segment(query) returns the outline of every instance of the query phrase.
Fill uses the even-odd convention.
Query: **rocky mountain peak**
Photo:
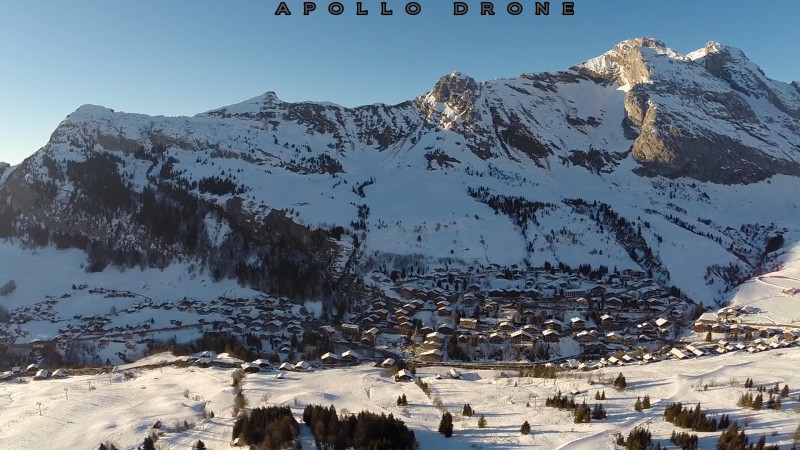
[[[684,60],[685,58],[666,46],[664,42],[653,38],[642,37],[623,41],[604,54],[572,67],[572,69],[589,76],[613,82],[623,86],[632,86],[644,82],[648,82],[652,80],[654,74],[653,65],[653,58],[666,57],[676,60]]]
[[[466,97],[473,96],[477,93],[479,86],[477,82],[472,78],[461,73],[457,71],[440,78],[426,97],[432,101],[441,103],[458,102]]]
[[[476,80],[457,71],[456,71],[448,75],[441,77],[436,83],[431,91],[423,97],[419,97],[416,101],[417,105],[425,114],[428,120],[446,129],[456,130],[463,129],[464,122],[470,123],[477,119],[474,106],[480,90],[480,85]]]
[[[277,95],[274,91],[267,91],[267,92],[240,103],[213,110],[196,115],[199,116],[244,116],[244,117],[257,114],[263,111],[280,105],[284,103]]]

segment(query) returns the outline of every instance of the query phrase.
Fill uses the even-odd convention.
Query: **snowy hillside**
[[[501,378],[499,370],[462,370],[461,379],[450,379],[445,369],[419,368],[417,374],[429,385],[429,397],[414,383],[394,382],[386,370],[364,365],[349,368],[323,369],[310,373],[284,372],[283,379],[276,379],[276,372],[248,374],[241,385],[250,408],[268,405],[288,405],[299,422],[306,404],[334,405],[340,413],[366,411],[395,415],[413,429],[422,449],[482,449],[539,448],[612,449],[617,432],[626,436],[636,425],[649,429],[654,441],[667,448],[672,430],[698,434],[700,449],[714,449],[721,432],[692,432],[664,421],[665,406],[676,401],[691,407],[698,403],[716,421],[724,414],[744,428],[752,443],[764,434],[767,443],[789,448],[797,426],[798,388],[800,381],[796,369],[800,352],[795,348],[753,354],[739,353],[681,361],[617,367],[587,372],[562,372],[557,379],[518,377],[513,373]],[[113,441],[121,449],[134,449],[152,430],[164,433],[157,442],[166,449],[186,449],[201,439],[211,449],[229,448],[233,424],[232,409],[235,392],[231,385],[232,369],[185,367],[142,368],[142,364],[156,364],[174,361],[173,356],[160,354],[138,364],[119,367],[115,374],[73,376],[37,381],[26,376],[0,385],[0,447],[9,450],[48,448],[57,442],[59,448],[95,448],[101,442]],[[750,377],[756,386],[789,386],[781,410],[750,410],[736,406],[738,397],[749,390],[742,386]],[[587,423],[574,423],[572,413],[545,406],[546,399],[559,391],[591,406],[602,403],[608,418]],[[454,425],[453,437],[447,439],[436,431],[443,411],[452,412]],[[301,426],[300,437],[303,448],[315,448],[309,427]],[[651,408],[638,412],[633,408],[637,398],[650,396]],[[610,384],[622,372],[628,388],[619,391]],[[462,416],[462,406],[468,403],[476,414],[471,417]],[[530,435],[520,435],[520,427],[527,420],[531,427]],[[396,400],[400,395],[406,395],[408,406],[398,406]],[[486,417],[486,428],[477,427],[478,417]],[[602,393],[606,400],[594,399]]]

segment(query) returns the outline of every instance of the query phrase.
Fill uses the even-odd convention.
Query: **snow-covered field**
[[[753,313],[742,316],[742,321],[751,325],[786,327],[794,329],[800,329],[800,245],[796,245],[778,258],[779,269],[773,272],[760,275],[749,280],[737,288],[731,300],[730,304],[734,306],[748,306]]]
[[[591,372],[562,374],[557,380],[532,378],[499,378],[499,372],[462,370],[464,379],[435,378],[435,374],[447,374],[444,368],[423,368],[417,372],[430,385],[430,399],[413,383],[395,383],[383,370],[364,365],[351,368],[324,369],[311,373],[286,373],[284,379],[276,379],[274,374],[250,374],[242,384],[250,408],[267,404],[290,404],[299,420],[305,404],[336,405],[338,412],[367,410],[399,416],[414,430],[422,449],[613,448],[612,436],[619,431],[625,434],[636,425],[646,426],[665,445],[674,426],[663,421],[663,409],[669,402],[698,403],[712,416],[725,414],[745,425],[749,436],[767,435],[767,442],[788,447],[800,418],[800,404],[795,400],[800,393],[799,350],[794,348],[754,354],[737,353],[685,361],[666,361],[648,365],[623,367]],[[53,448],[92,448],[109,439],[126,449],[132,449],[142,441],[151,425],[160,420],[167,430],[185,422],[191,426],[187,432],[167,432],[158,442],[168,449],[187,449],[200,438],[211,449],[228,448],[231,440],[233,392],[230,369],[166,367],[148,370],[131,366],[125,369],[136,376],[129,378],[118,375],[78,376],[57,380],[0,383],[0,448],[7,450]],[[605,390],[608,420],[575,425],[571,413],[543,406],[545,399],[558,390],[567,392],[578,389],[576,400],[595,405],[594,393]],[[751,411],[737,408],[736,403],[746,378],[752,378],[756,385],[788,384],[791,392],[781,411]],[[442,412],[435,404],[437,396],[454,417],[455,433],[449,440],[436,432]],[[637,397],[649,394],[653,407],[640,413],[632,408]],[[718,433],[699,433],[702,448],[714,448]],[[627,379],[628,389],[617,392],[609,383],[621,372]],[[303,448],[314,448],[308,429],[302,426]],[[532,425],[532,435],[522,436],[518,430],[525,419]],[[476,415],[469,418],[460,415],[464,403],[470,403]],[[396,407],[396,398],[404,393],[409,401],[407,407]],[[145,362],[154,363],[173,358],[169,355],[155,355]],[[203,408],[215,412],[214,419],[201,419]],[[478,429],[477,420],[483,414],[488,422],[487,428]]]

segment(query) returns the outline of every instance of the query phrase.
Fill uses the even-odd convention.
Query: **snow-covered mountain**
[[[162,267],[177,261],[205,265],[217,278],[234,277],[251,287],[298,298],[324,297],[355,286],[360,276],[377,267],[389,271],[441,262],[452,265],[557,263],[645,269],[664,284],[675,286],[705,304],[725,298],[725,292],[770,263],[765,243],[780,233],[788,244],[800,240],[800,227],[795,216],[800,170],[800,86],[771,80],[739,50],[713,43],[682,56],[658,41],[644,38],[624,41],[605,54],[564,71],[479,82],[457,71],[438,80],[430,92],[398,105],[372,105],[348,108],[328,103],[287,103],[271,91],[247,101],[189,117],[150,117],[85,104],[67,117],[53,133],[48,144],[16,167],[0,169],[0,236],[30,244],[86,248],[89,270],[102,270],[106,265]]]

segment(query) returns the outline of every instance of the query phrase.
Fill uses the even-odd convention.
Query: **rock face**
[[[669,49],[660,41],[644,38],[623,42],[607,53],[573,68],[579,72],[628,88],[624,104],[628,121],[641,129],[632,147],[633,157],[642,164],[637,173],[673,177],[687,177],[720,183],[748,183],[761,180],[775,174],[799,175],[798,154],[800,143],[798,136],[798,112],[800,97],[793,86],[771,80],[739,50],[711,42],[701,49],[683,57]]]

